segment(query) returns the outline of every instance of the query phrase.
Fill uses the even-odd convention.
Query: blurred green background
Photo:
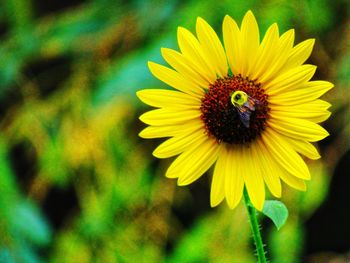
[[[140,89],[166,87],[152,76],[147,67],[147,60],[161,62],[160,47],[177,48],[176,39],[177,26],[185,26],[194,32],[196,16],[204,17],[221,36],[221,25],[224,15],[228,14],[240,22],[245,12],[250,9],[256,14],[262,34],[272,22],[278,22],[281,32],[291,28],[296,28],[296,43],[308,38],[316,38],[315,48],[308,62],[319,66],[314,79],[325,79],[334,82],[336,87],[324,97],[332,103],[332,117],[324,125],[332,135],[319,144],[323,159],[309,163],[313,178],[308,184],[308,192],[302,193],[283,187],[283,200],[289,208],[290,216],[286,225],[278,232],[268,220],[263,221],[263,232],[271,262],[350,262],[349,192],[350,130],[350,5],[348,0],[332,0],[286,1],[281,0],[245,1],[174,1],[51,0],[1,0],[0,6],[0,262],[237,262],[255,262],[249,226],[243,204],[231,212],[225,204],[213,209],[209,207],[210,172],[189,187],[176,187],[176,181],[164,178],[164,173],[171,160],[158,160],[151,156],[152,151],[161,140],[141,140],[137,135],[144,126],[137,117],[149,108],[136,99],[135,92]]]

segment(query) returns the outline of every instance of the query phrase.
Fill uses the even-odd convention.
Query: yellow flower
[[[178,178],[178,185],[187,185],[196,180],[215,163],[211,188],[211,206],[215,206],[222,202],[225,197],[230,208],[234,208],[240,201],[245,186],[254,206],[261,211],[265,198],[265,184],[275,197],[281,197],[281,180],[292,187],[301,190],[306,190],[305,180],[311,179],[308,168],[300,154],[311,159],[321,158],[318,152],[310,142],[316,142],[328,136],[328,132],[317,124],[327,119],[330,115],[328,109],[330,104],[318,98],[333,87],[332,83],[324,81],[310,81],[317,67],[309,64],[303,64],[310,55],[314,44],[314,38],[304,41],[294,46],[294,29],[289,30],[280,36],[277,24],[270,25],[261,42],[257,22],[252,12],[248,11],[244,17],[240,29],[230,16],[225,17],[223,23],[223,47],[217,35],[207,22],[201,18],[197,18],[196,29],[197,38],[185,28],[179,27],[177,35],[180,52],[165,48],[161,49],[162,56],[171,68],[151,62],[148,65],[153,75],[176,90],[149,89],[138,91],[137,95],[144,103],[157,108],[141,115],[140,120],[149,125],[139,135],[144,138],[171,137],[156,148],[152,154],[160,159],[179,155],[167,170],[166,176],[170,178]]]

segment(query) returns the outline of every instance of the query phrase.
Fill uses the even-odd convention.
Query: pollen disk
[[[204,123],[207,134],[216,138],[219,143],[224,142],[230,144],[245,144],[254,141],[262,132],[265,128],[268,117],[269,109],[267,99],[268,97],[261,85],[252,80],[244,78],[240,75],[216,79],[214,83],[210,85],[208,90],[202,100],[202,103],[200,109],[202,113],[201,118]],[[249,114],[249,128],[241,120],[242,117],[238,107],[234,106],[231,100],[231,96],[236,91],[242,91],[248,95],[255,103],[255,110],[251,110],[243,105],[240,110],[246,112],[245,115]]]

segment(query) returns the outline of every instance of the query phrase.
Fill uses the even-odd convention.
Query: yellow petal
[[[269,82],[264,85],[263,87],[267,92],[270,96],[278,94],[281,94],[288,90],[292,87],[296,87],[299,85],[304,85],[311,79],[314,74],[316,70],[316,66],[312,65],[303,65],[298,67],[297,67],[290,70],[278,76]]]
[[[205,75],[205,73],[196,71],[196,67],[192,61],[188,59],[182,54],[174,50],[166,48],[162,48],[161,51],[162,55],[166,62],[182,75],[188,80],[203,88],[208,88],[210,84],[210,83],[208,79]]]
[[[255,63],[260,41],[259,30],[258,25],[254,16],[250,9],[245,15],[242,22],[241,29],[241,44],[242,56],[240,62],[240,72],[242,76],[246,76],[250,77],[250,73],[253,71],[253,67]]]
[[[277,197],[281,197],[281,184],[280,179],[276,180],[276,176],[280,178],[286,183],[292,187],[299,190],[304,191],[306,190],[306,185],[304,180],[296,177],[290,173],[284,168],[282,164],[275,160],[274,155],[265,145],[262,141],[258,141],[258,145],[259,145],[262,153],[263,153],[262,157],[265,159],[267,166],[262,166],[265,167],[264,172],[264,179],[272,194]],[[267,179],[267,176],[269,176],[270,180]]]
[[[140,137],[143,138],[147,139],[156,138],[169,137],[174,136],[180,132],[175,128],[178,126],[160,126],[162,127],[156,126],[149,126],[142,130],[139,134]]]
[[[181,92],[169,90],[155,89],[144,89],[146,90],[141,90],[136,93],[139,99],[143,102],[151,106],[156,107],[175,107],[186,108],[199,109],[201,104],[201,100],[197,97],[192,96]]]
[[[284,137],[284,140],[288,142],[293,148],[294,150],[310,159],[315,160],[319,159],[321,157],[318,152],[314,145],[306,141],[302,140],[296,140],[289,137]]]
[[[207,171],[216,160],[219,148],[219,146],[215,140],[208,138],[206,138],[194,144],[188,149],[176,158],[175,161],[171,164],[166,173],[167,178],[178,178],[178,185],[187,185],[198,179],[201,175]]]
[[[262,175],[262,167],[260,167],[256,161],[260,156],[253,155],[252,148],[256,146],[252,144],[252,147],[244,147],[243,150],[243,156],[244,154],[243,163],[238,164],[245,168],[245,172],[243,174],[245,185],[251,201],[255,208],[261,211],[265,200],[265,192],[264,183]]]
[[[225,179],[227,176],[231,176],[231,173],[227,174],[226,164],[228,156],[227,152],[226,147],[222,146],[220,146],[220,150],[218,154],[218,158],[215,167],[212,179],[210,194],[210,201],[211,207],[215,207],[216,206],[222,202],[225,196]]]
[[[179,154],[183,152],[187,149],[193,144],[195,144],[199,141],[203,141],[204,139],[209,137],[203,132],[205,132],[204,130],[200,128],[199,130],[191,131],[189,133],[185,133],[178,136],[175,136],[167,140],[161,144],[153,151],[153,155],[158,158],[168,158]]]
[[[196,28],[197,36],[201,45],[203,49],[204,53],[208,54],[208,56],[212,64],[215,69],[215,71],[219,76],[223,77],[227,76],[228,71],[228,67],[225,52],[221,43],[217,35],[210,25],[206,21],[199,17],[197,19]]]
[[[192,120],[184,123],[172,125],[160,126],[151,126],[147,127],[139,133],[139,136],[143,138],[149,139],[150,138],[159,138],[166,137],[179,136],[183,134],[191,132],[200,128],[204,130],[203,123],[200,119],[196,120]]]
[[[307,120],[313,122],[318,123],[322,122],[326,120],[330,117],[331,114],[332,113],[326,110],[318,111],[311,111],[299,110],[301,111],[287,112],[277,112],[271,113],[271,116],[276,116],[274,117],[280,116],[280,118],[286,117],[293,118],[299,118]],[[279,113],[278,115],[276,114]]]
[[[319,125],[313,122],[307,120],[295,118],[283,117],[272,116],[268,121],[269,125],[270,126],[277,131],[287,136],[297,139],[305,140],[313,142],[321,140],[328,136],[330,134],[326,130]]]
[[[159,126],[179,124],[187,121],[195,119],[199,119],[201,112],[200,110],[188,109],[182,110],[184,109],[168,108],[162,108],[160,109],[152,110],[145,113],[140,116],[139,119],[143,122],[150,125]]]
[[[185,93],[201,98],[204,94],[204,90],[197,85],[192,82],[188,80],[183,76],[177,72],[171,69],[159,64],[157,64],[153,62],[148,62],[148,65],[150,70],[154,76],[168,85]]]
[[[263,141],[267,149],[271,152],[271,156],[287,171],[293,175],[297,177],[302,179],[309,180],[310,178],[310,174],[307,166],[302,158],[295,151],[289,143],[285,140],[279,134],[275,132],[271,129],[266,129],[262,135]]]
[[[303,110],[320,111],[329,109],[331,106],[331,104],[325,101],[318,99],[315,100],[310,102],[304,103],[300,103],[291,107],[290,105],[273,105],[273,108],[272,106],[271,111],[276,112],[274,111],[278,112],[297,111]]]
[[[261,77],[264,72],[266,72],[276,56],[275,50],[278,48],[279,33],[277,24],[275,23],[269,27],[265,35],[261,44],[258,49],[258,52],[257,59],[250,76],[251,79],[257,79],[259,83],[259,78]]]
[[[244,185],[243,173],[247,172],[241,164],[241,163],[245,158],[242,153],[242,147],[238,146],[234,148],[230,147],[227,151],[227,156],[224,167],[225,171],[225,191],[226,199],[228,206],[232,209],[236,207],[240,201],[242,197]]]
[[[216,79],[215,69],[212,65],[210,60],[207,54],[205,54],[197,39],[193,35],[191,32],[184,28],[180,27],[179,26],[177,35],[178,39],[178,43],[182,54],[187,58],[192,61],[195,68],[197,72],[201,72],[201,75],[206,77],[209,83],[214,83]]]
[[[315,41],[315,39],[309,39],[300,43],[294,47],[286,63],[283,67],[281,71],[286,71],[295,67],[302,65],[309,57],[312,51]]]
[[[335,86],[331,83],[326,81],[309,81],[298,86],[290,87],[289,90],[285,90],[278,94],[274,95],[270,95],[269,99],[269,103],[280,105],[299,105],[304,103],[308,103],[315,100]]]
[[[237,24],[230,16],[226,15],[223,22],[223,36],[226,53],[229,65],[231,70],[234,75],[236,75],[240,73],[241,53],[240,48],[241,50],[241,36],[240,31],[237,25]]]
[[[288,105],[278,105],[271,107],[270,115],[281,119],[281,118],[285,117],[294,118],[299,118],[307,120],[318,123],[328,119],[331,113],[327,109],[331,106],[329,103],[322,100],[316,100],[309,103],[305,103],[297,105],[292,106]]]
[[[279,75],[280,74],[277,74],[286,62],[292,49],[294,41],[294,29],[292,29],[283,34],[279,40],[277,48],[277,49],[273,51],[276,53],[276,56],[272,63],[268,66],[264,73],[263,72],[259,78],[259,82],[263,85],[268,82],[272,79]]]
[[[270,191],[275,197],[280,198],[282,190],[279,176],[281,172],[281,170],[279,166],[276,162],[271,156],[271,154],[266,148],[260,139],[259,141],[258,139],[256,146],[251,148],[255,157],[255,161],[257,166],[261,167],[262,171],[263,178],[266,184]]]
[[[281,178],[285,183],[294,188],[301,191],[306,191],[306,185],[304,180],[296,177],[287,172],[283,173],[283,171],[280,175]]]

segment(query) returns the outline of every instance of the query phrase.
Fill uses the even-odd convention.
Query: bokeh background
[[[350,5],[348,0],[285,0],[158,1],[66,0],[1,0],[0,6],[0,262],[240,262],[247,263],[255,261],[248,222],[243,204],[231,212],[225,204],[213,209],[209,207],[210,172],[193,185],[178,188],[175,180],[165,179],[164,173],[171,160],[158,160],[151,156],[152,150],[163,140],[141,140],[137,134],[145,127],[138,119],[139,115],[149,109],[134,97],[138,89],[165,87],[163,83],[152,77],[147,67],[147,60],[163,63],[160,54],[160,47],[177,48],[176,39],[177,26],[185,26],[194,32],[196,17],[200,16],[207,20],[221,36],[221,26],[224,15],[229,14],[240,22],[245,12],[250,9],[255,13],[263,34],[270,24],[277,22],[282,33],[290,28],[296,28],[296,43],[309,38],[316,38],[316,46],[308,62],[319,66],[314,79],[325,79],[335,83],[335,88],[324,97],[332,103],[333,115],[324,125],[332,134],[318,145],[323,157],[320,161],[308,162],[313,178],[308,184],[308,192],[302,193],[283,187],[283,200],[291,212],[287,224],[278,232],[267,219],[262,220],[263,232],[271,262],[350,262],[350,214],[349,210],[350,164]]]

